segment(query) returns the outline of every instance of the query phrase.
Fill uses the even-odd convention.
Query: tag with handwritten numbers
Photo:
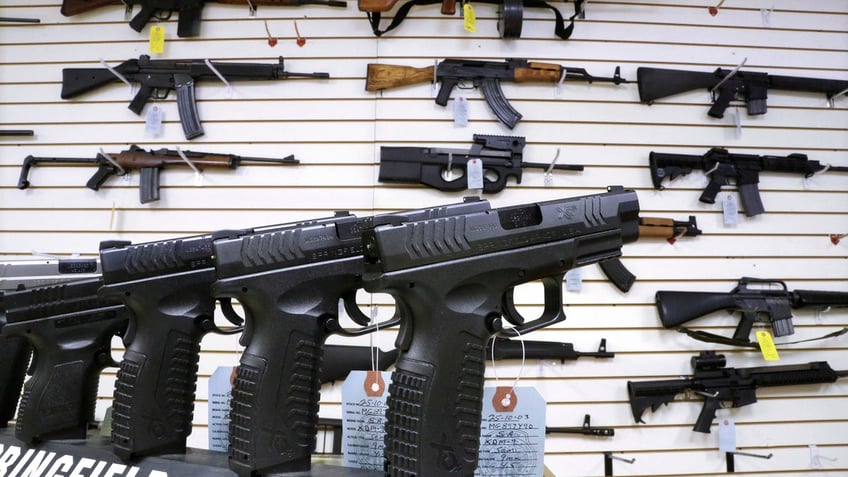
[[[386,383],[390,382],[392,372],[352,371],[342,385],[342,411],[343,427],[342,448],[344,456],[344,466],[372,470],[383,470],[384,461],[383,456],[387,402],[388,393]]]
[[[542,477],[544,470],[545,417],[546,402],[534,387],[484,387],[479,458],[476,476],[508,476],[512,477],[529,476]]]

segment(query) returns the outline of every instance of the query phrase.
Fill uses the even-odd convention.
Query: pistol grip
[[[234,383],[231,405],[229,460],[230,468],[242,477],[268,473],[309,471],[311,464],[311,455],[317,429],[320,394],[320,374],[322,359],[321,341],[305,336],[293,337],[284,348],[285,356],[260,356],[249,354],[246,350],[241,358]]]
[[[5,428],[10,420],[14,417],[31,353],[31,348],[24,338],[17,336],[2,336],[0,340],[0,385],[0,428]]]
[[[437,313],[427,318],[438,330],[420,321],[415,323],[414,336],[409,337],[409,350],[400,352],[389,388],[385,443],[386,475],[472,475],[477,467],[482,406],[486,340],[489,336],[480,317],[460,319],[479,329],[462,329],[453,319]],[[399,336],[411,334],[408,330],[402,330]]]
[[[200,337],[174,329],[165,336],[146,338],[140,329],[135,342],[150,343],[145,347],[131,345],[126,351],[117,374],[113,405],[112,439],[114,453],[126,461],[140,456],[185,452],[186,438],[191,432],[199,354]]]
[[[87,359],[80,356],[76,359],[64,359],[58,356],[51,356],[49,352],[41,352],[36,361],[36,370],[24,386],[15,431],[16,438],[30,445],[46,440],[57,439],[85,439],[89,423],[93,420],[99,380],[100,367],[95,364],[94,359]]]

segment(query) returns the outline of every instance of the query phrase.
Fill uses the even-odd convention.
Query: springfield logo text
[[[138,467],[100,460],[79,457],[42,450],[29,449],[25,450],[17,446],[0,444],[0,476],[13,477],[168,477],[167,472],[153,470],[141,473]]]

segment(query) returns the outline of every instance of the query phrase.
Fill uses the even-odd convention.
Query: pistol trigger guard
[[[227,320],[234,325],[238,326],[242,326],[244,323],[244,318],[236,313],[232,305],[232,301],[230,297],[222,297],[217,299],[220,304],[222,312]]]
[[[551,325],[565,320],[566,316],[562,309],[562,283],[564,279],[564,274],[560,274],[552,277],[545,277],[540,279],[544,288],[544,297],[545,301],[543,313],[539,318],[528,322],[524,322],[524,318],[515,310],[512,298],[512,289],[508,290],[505,294],[502,302],[510,307],[505,306],[503,315],[511,323],[516,324],[512,320],[516,317],[509,315],[513,313],[521,318],[521,322],[512,328],[503,329],[501,333],[508,336],[519,336]]]
[[[371,318],[365,315],[357,305],[356,302],[356,290],[349,290],[344,293],[341,298],[346,312],[355,323],[361,326],[368,326],[371,322]]]

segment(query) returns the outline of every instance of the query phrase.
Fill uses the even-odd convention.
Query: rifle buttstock
[[[390,65],[371,63],[367,66],[366,91],[375,91],[409,85],[423,83],[432,82],[434,77],[434,66],[418,68],[399,65]]]

